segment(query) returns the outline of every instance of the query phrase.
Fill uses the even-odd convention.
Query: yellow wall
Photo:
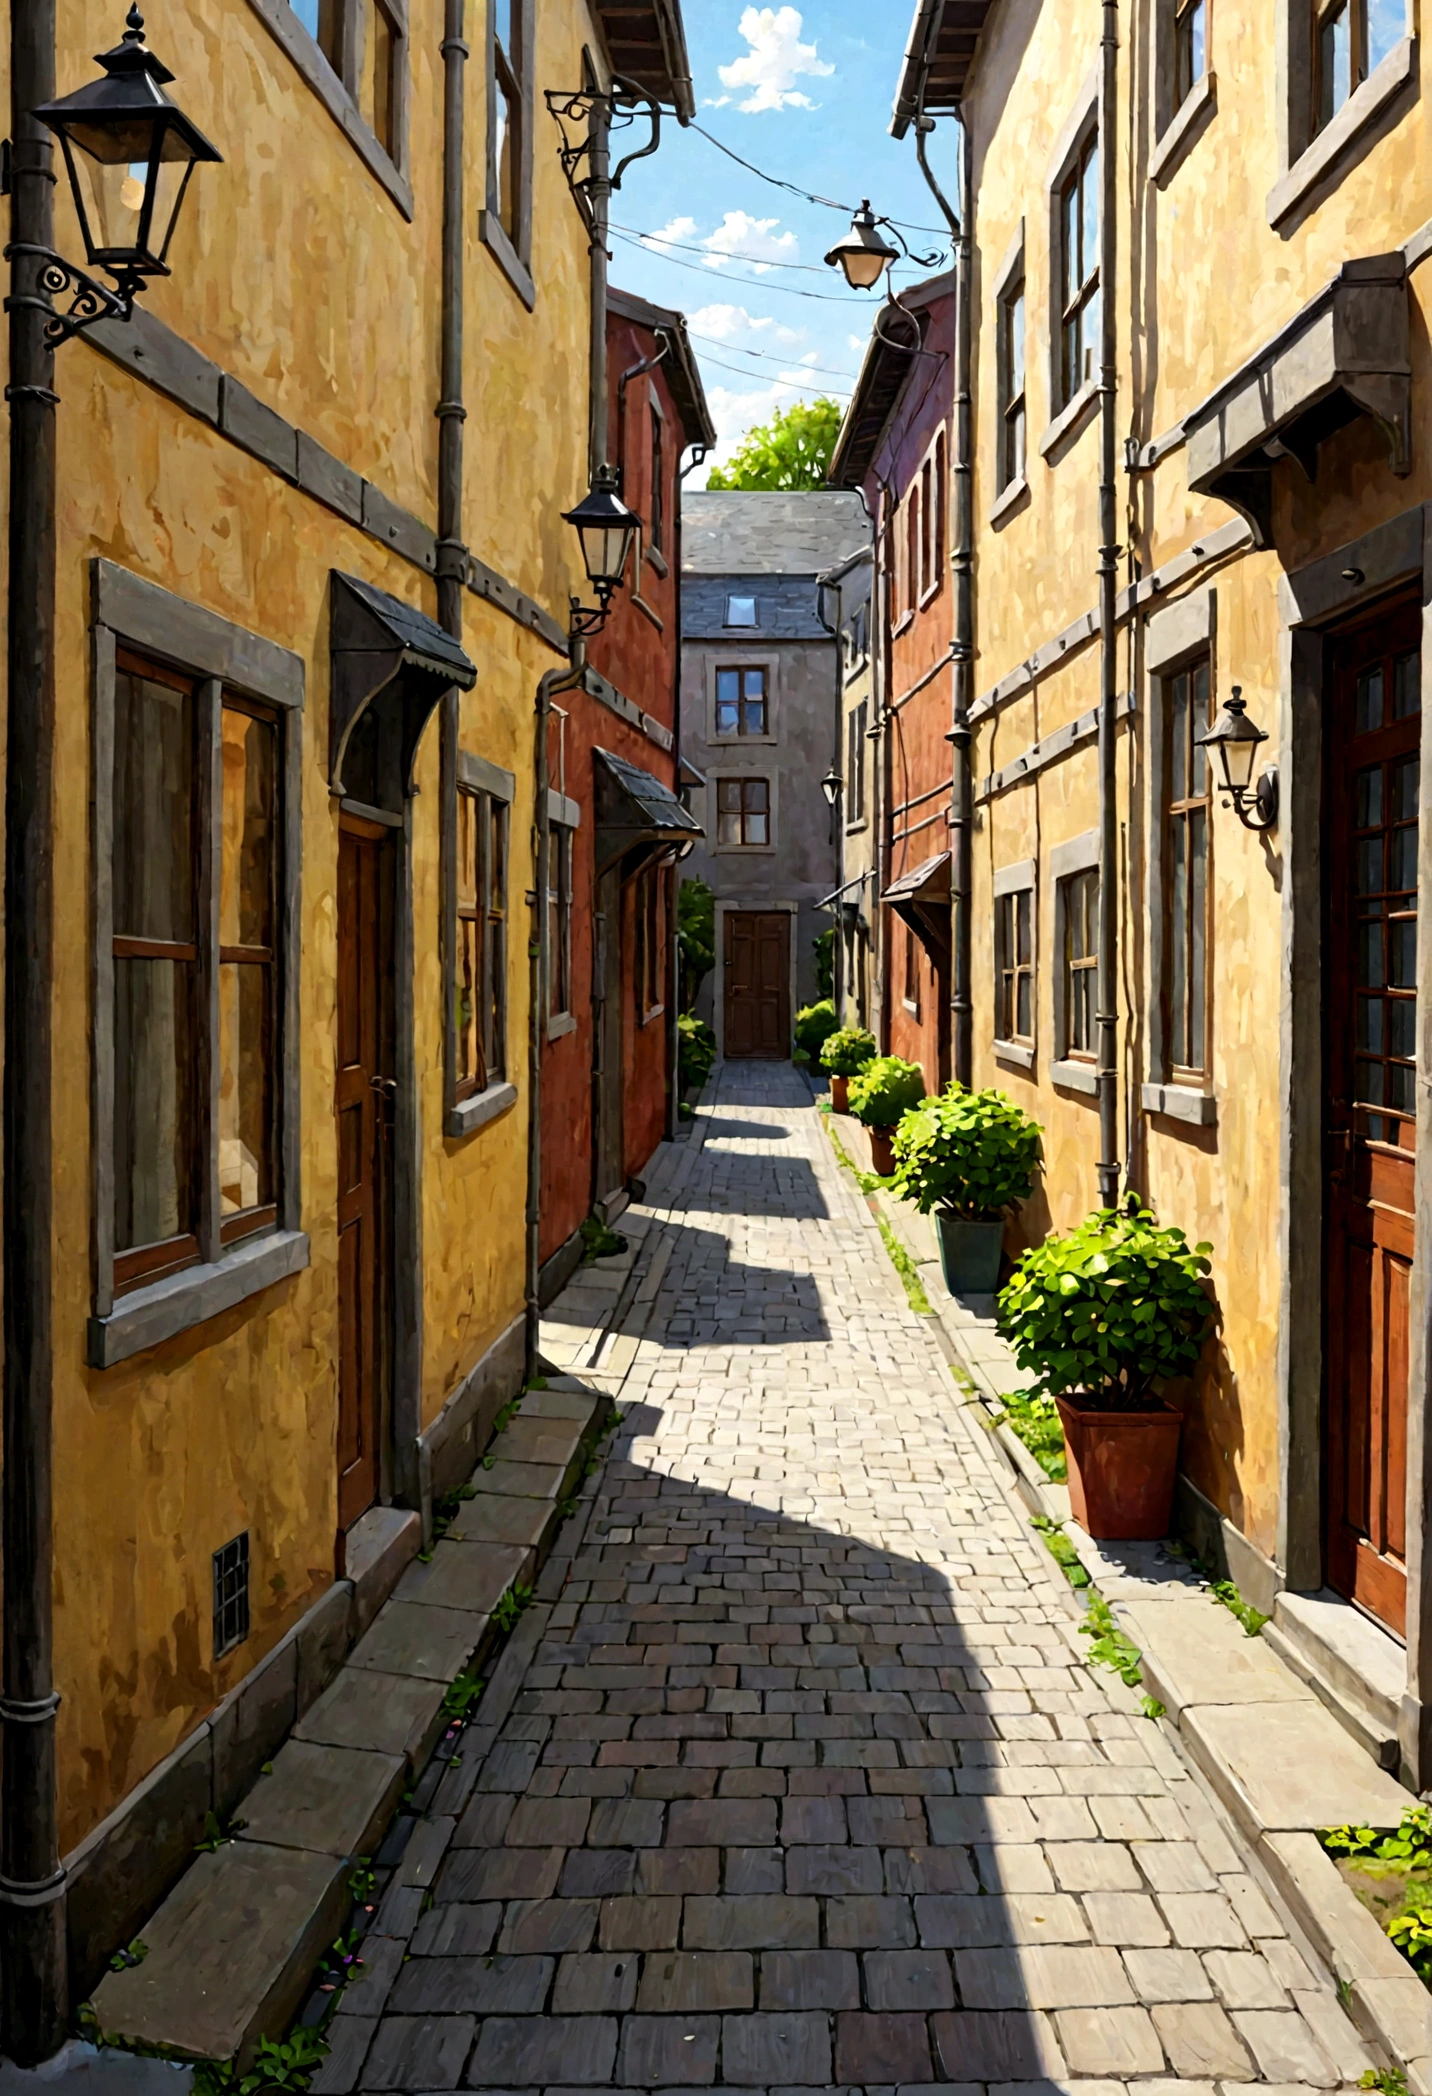
[[[1269,1556],[1278,1545],[1278,1415],[1280,1013],[1284,987],[1281,836],[1260,841],[1216,803],[1211,823],[1213,1062],[1217,1128],[1200,1129],[1141,1112],[1138,1091],[1147,1078],[1144,861],[1150,808],[1143,725],[1150,694],[1137,631],[1143,617],[1194,590],[1217,589],[1214,705],[1240,683],[1251,715],[1273,736],[1260,756],[1276,763],[1280,691],[1279,575],[1427,498],[1432,468],[1418,433],[1411,477],[1392,475],[1384,438],[1363,418],[1324,445],[1315,486],[1288,463],[1275,473],[1275,551],[1242,553],[1161,596],[1119,634],[1117,689],[1137,692],[1138,724],[1120,731],[1120,1154],[1163,1218],[1210,1242],[1221,1325],[1201,1367],[1182,1454],[1191,1478]],[[1122,468],[1125,435],[1146,443],[1170,429],[1296,314],[1348,258],[1393,250],[1432,215],[1425,100],[1414,100],[1299,224],[1270,228],[1264,202],[1279,173],[1273,8],[1210,7],[1208,65],[1216,80],[1217,112],[1162,190],[1150,179],[1153,5],[1120,8],[1117,268],[1120,587],[1233,520],[1227,505],[1189,492],[1183,448],[1132,479]],[[967,93],[977,176],[977,691],[985,692],[1097,603],[1099,430],[1097,414],[1048,462],[1038,447],[1049,422],[1050,242],[1046,187],[1059,141],[1098,64],[1099,11],[1070,0],[1007,0],[993,11]],[[1053,1085],[1053,848],[1098,823],[1097,758],[1092,741],[981,807],[975,841],[974,954],[977,1083],[998,1083],[1046,1125],[1046,1182],[1025,1216],[1026,1236],[1073,1223],[1096,1201],[1097,1102]],[[1039,862],[1037,1065],[1028,1075],[995,1060],[992,1049],[992,874],[1027,856]],[[995,279],[1024,222],[1029,497],[995,526]],[[980,723],[974,753],[978,781],[1098,703],[1097,640]],[[1414,399],[1427,384],[1429,278],[1411,279]]]
[[[437,614],[429,578],[81,341],[61,350],[57,785],[55,1594],[62,1842],[68,1848],[115,1805],[274,1644],[331,1581],[334,1567],[337,1313],[334,1120],[337,811],[327,787],[329,571],[341,568]],[[89,560],[98,554],[297,653],[304,660],[301,1020],[293,1042],[301,1093],[302,1223],[312,1242],[308,1269],[178,1338],[105,1372],[84,1366],[91,1289],[89,896]],[[441,0],[412,0],[410,45],[413,218],[409,224],[245,0],[216,0],[202,9],[168,9],[149,33],[178,78],[173,92],[226,158],[197,171],[172,257],[175,273],[147,302],[168,325],[387,494],[435,527],[441,210]],[[542,639],[468,592],[464,639],[479,680],[462,702],[462,745],[517,773],[509,883],[508,1073],[520,1090],[517,1106],[462,1143],[443,1136],[438,734],[435,715],[419,756],[414,851],[416,1053],[422,1109],[424,1424],[523,1306],[534,688],[561,659]],[[544,0],[538,12],[533,313],[523,306],[476,237],[487,147],[481,6],[469,30],[466,525],[473,551],[560,618],[573,585],[571,532],[559,519],[585,479],[588,311],[586,239],[562,178],[541,88],[576,84],[593,29],[582,0]],[[217,1665],[210,1654],[210,1552],[245,1527],[252,1533],[251,1636]],[[79,85],[120,31],[112,6],[62,4],[60,91]],[[79,246],[64,202],[59,245]]]

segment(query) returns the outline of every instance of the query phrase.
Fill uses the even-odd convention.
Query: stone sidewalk
[[[1082,2080],[1093,2096],[1138,2079],[1165,2096],[1212,2096],[1214,2083],[1333,2089],[1373,2065],[1327,1980],[1306,1961],[1207,1797],[1122,1683],[1087,1668],[1071,1596],[1021,1515],[926,1326],[911,1313],[867,1209],[831,1154],[807,1088],[786,1065],[723,1068],[692,1142],[646,1205],[664,1262],[619,1381],[626,1418],[591,1506],[588,1529],[491,1750],[444,1779],[445,1811],[421,1824],[365,1944],[363,1976],[343,1994],[314,2096],[369,2090],[906,2088],[936,2082],[1008,2088]]]

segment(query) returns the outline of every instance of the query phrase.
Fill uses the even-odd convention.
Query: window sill
[[[868,820],[864,816],[845,825],[845,835],[850,836],[864,833],[868,826]]]
[[[1145,1112],[1156,1114],[1196,1126],[1214,1126],[1217,1120],[1217,1100],[1212,1094],[1190,1086],[1146,1084],[1141,1087],[1141,1103]]]
[[[1212,72],[1207,72],[1189,92],[1159,138],[1150,163],[1150,175],[1161,189],[1170,181],[1217,111],[1216,78]]]
[[[1053,1062],[1050,1067],[1051,1081],[1057,1086],[1091,1096],[1097,1095],[1098,1083],[1094,1063],[1071,1059],[1060,1059]]]
[[[642,1030],[664,1015],[665,1008],[663,1004],[657,1004],[647,1010],[643,1016],[638,1019],[638,1030]]]
[[[505,1080],[488,1086],[484,1091],[456,1103],[449,1108],[445,1117],[444,1133],[448,1138],[461,1139],[471,1135],[506,1112],[516,1103],[518,1095],[515,1085]]]
[[[535,284],[530,270],[518,254],[497,213],[484,209],[479,212],[479,238],[498,265],[502,272],[529,310],[535,308]]]
[[[904,1010],[919,1021],[920,1015],[920,1008],[917,1001],[902,997],[901,1002]]]
[[[713,732],[707,739],[709,747],[736,749],[746,746],[774,745],[778,739],[773,732],[736,734],[722,734]]]
[[[1418,69],[1416,39],[1404,38],[1359,86],[1327,126],[1319,132],[1267,195],[1267,215],[1270,226],[1279,227],[1323,182],[1341,174],[1363,134],[1409,84],[1416,82]]]
[[[762,846],[735,844],[717,844],[707,847],[716,855],[765,856],[773,854],[776,848],[773,843]]]
[[[362,116],[316,41],[303,26],[288,0],[250,0],[251,6],[344,133],[376,179],[410,222],[415,211],[411,186]]]
[[[1048,460],[1068,442],[1072,442],[1091,418],[1099,397],[1097,381],[1090,379],[1085,383],[1048,426],[1039,443],[1040,455]]]
[[[1033,1069],[1036,1053],[1034,1045],[997,1039],[992,1046],[996,1060],[1025,1070]]]
[[[652,544],[644,549],[644,558],[662,579],[668,578],[670,571],[669,564],[660,550]]]
[[[1026,503],[1029,496],[1029,485],[1025,475],[1020,475],[1011,481],[1000,493],[990,509],[988,522],[992,528],[997,528]]]
[[[922,612],[930,606],[940,595],[942,587],[942,581],[938,580],[927,588],[918,600],[918,609]]]
[[[242,1240],[216,1262],[194,1266],[123,1295],[107,1315],[89,1319],[87,1355],[90,1367],[110,1368],[243,1302],[310,1265],[310,1244],[306,1232],[282,1230]]]
[[[578,1023],[575,1013],[564,1012],[548,1018],[546,1029],[546,1037],[549,1043],[573,1034],[578,1030]]]
[[[916,612],[907,609],[891,629],[892,637],[898,636],[907,630],[914,622]]]

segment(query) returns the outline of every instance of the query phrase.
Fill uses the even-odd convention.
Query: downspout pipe
[[[1117,953],[1119,894],[1117,779],[1117,630],[1116,389],[1117,321],[1114,292],[1117,227],[1116,137],[1118,25],[1118,0],[1102,0],[1101,67],[1099,96],[1101,357],[1098,605],[1101,652],[1101,682],[1098,715],[1099,864],[1096,1067],[1100,1146],[1097,1174],[1100,1205],[1114,1207],[1119,1187]]]
[[[591,97],[588,134],[588,174],[584,185],[589,217],[590,326],[589,347],[589,482],[609,463],[608,353],[607,348],[608,235],[611,191],[610,134],[612,99],[610,90]]]
[[[53,1370],[52,1055],[57,437],[53,353],[43,337],[50,306],[39,282],[45,256],[54,246],[54,177],[49,134],[29,114],[56,94],[56,0],[30,0],[10,10],[11,174],[9,333],[8,721],[5,792],[5,936],[3,1120],[3,1441],[3,1673],[0,1678],[3,1775],[0,1779],[0,2046],[20,2067],[34,2066],[58,2050],[67,2028],[66,1878],[58,1846],[56,1721],[59,1699],[53,1684]]]
[[[946,738],[952,746],[951,807],[951,1028],[952,1074],[959,1084],[969,1087],[973,1073],[973,1005],[971,979],[972,833],[973,822],[972,732],[969,719],[974,677],[973,330],[973,146],[962,108],[957,113],[960,137],[959,212],[949,204],[927,160],[926,139],[935,127],[934,119],[923,114],[923,83],[920,107],[913,120],[917,159],[922,175],[948,225],[954,245],[956,269],[956,335],[954,365],[954,427],[951,451],[954,624],[951,648],[951,725]]]

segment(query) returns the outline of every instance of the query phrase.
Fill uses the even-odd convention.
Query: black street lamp
[[[562,517],[577,530],[586,574],[599,600],[598,607],[583,607],[575,596],[571,600],[572,632],[581,638],[600,630],[608,615],[611,598],[622,583],[639,520],[618,495],[616,475],[608,465],[598,468],[586,497]]]
[[[839,266],[852,289],[867,290],[874,288],[889,265],[899,257],[901,251],[882,237],[879,228],[885,221],[877,221],[872,212],[869,200],[865,199],[853,216],[849,233],[823,257],[827,266]]]
[[[1252,775],[1258,747],[1269,738],[1247,715],[1239,686],[1235,685],[1211,727],[1194,739],[1198,745],[1218,753],[1223,777],[1222,784],[1242,824],[1251,830],[1264,831],[1276,824],[1278,807],[1277,771],[1269,767],[1253,788]]]
[[[832,810],[836,805],[843,787],[843,778],[833,766],[820,782],[822,791]]]
[[[89,263],[114,278],[114,293],[56,255],[48,256],[42,286],[52,296],[72,289],[75,294],[69,313],[46,324],[47,338],[56,345],[100,317],[128,318],[149,277],[169,274],[167,255],[194,165],[222,160],[221,154],[163,91],[174,76],[145,45],[143,18],[132,4],[121,44],[97,57],[104,75],[67,96],[38,106],[31,114],[59,137]]]

